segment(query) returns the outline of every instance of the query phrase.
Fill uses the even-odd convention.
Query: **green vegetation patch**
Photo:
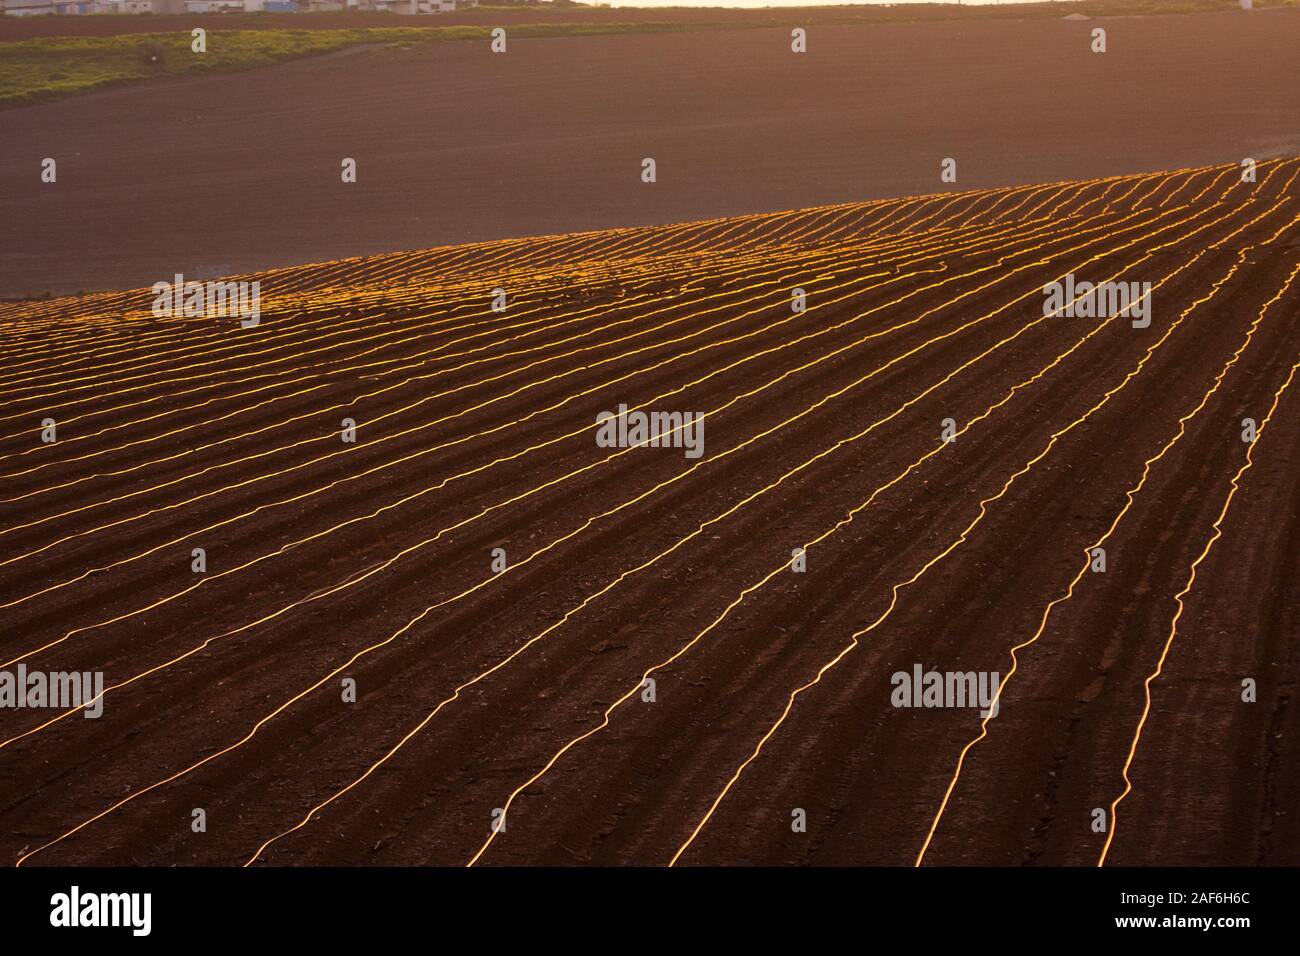
[[[452,40],[489,39],[491,26],[469,25],[425,28],[413,27],[312,30],[241,30],[208,32],[205,53],[192,52],[189,32],[117,35],[108,37],[55,37],[0,43],[0,107],[38,102],[82,93],[112,85],[164,76],[180,76],[257,68],[300,57],[329,53],[356,46],[375,44],[419,44]],[[509,31],[511,38],[668,31],[686,28],[679,24],[667,23],[551,23],[511,25]]]

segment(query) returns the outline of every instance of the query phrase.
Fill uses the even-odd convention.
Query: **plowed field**
[[[148,289],[0,307],[0,670],[103,672],[103,711],[12,709],[0,713],[0,844],[11,861],[38,864],[1300,864],[1300,708],[1294,698],[1300,618],[1300,159],[1263,162],[1251,184],[1235,165],[834,206],[711,221],[444,247],[259,273],[262,319],[153,317]],[[894,706],[892,675],[914,669],[999,674],[999,709]],[[597,443],[597,415],[620,408],[703,413],[703,450]],[[1147,327],[1123,314],[1045,315],[1044,286],[1065,278],[1149,283]]]

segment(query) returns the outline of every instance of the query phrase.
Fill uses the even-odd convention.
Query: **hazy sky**
[[[614,6],[659,7],[666,6],[693,7],[734,7],[815,6],[846,5],[850,0],[810,0],[600,0]],[[908,3],[935,2],[935,0],[888,0],[892,3]],[[963,0],[963,2],[973,4],[998,2],[998,0]],[[856,3],[869,3],[873,0],[851,0]]]

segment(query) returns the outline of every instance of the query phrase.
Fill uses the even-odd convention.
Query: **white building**
[[[184,0],[184,12],[189,13],[251,12],[262,11],[264,4],[264,0]]]
[[[119,14],[139,14],[143,13],[166,14],[178,14],[184,12],[184,6],[182,0],[97,0],[93,4],[93,9],[83,12]]]
[[[383,11],[406,15],[446,13],[477,6],[479,0],[346,0],[348,9]]]
[[[118,14],[160,14],[242,12],[260,12],[266,9],[267,0],[0,0],[0,13],[13,16],[66,15],[99,13]],[[403,15],[447,13],[478,6],[478,0],[297,0],[297,9],[305,11],[336,11],[345,9],[385,11]],[[278,2],[272,5],[283,8],[286,4]]]
[[[4,15],[17,16],[51,15],[57,12],[53,0],[5,0]]]

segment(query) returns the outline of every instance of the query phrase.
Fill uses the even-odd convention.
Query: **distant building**
[[[359,10],[371,10],[405,15],[446,13],[478,6],[478,0],[346,0],[348,9]]]
[[[158,14],[177,14],[186,11],[182,0],[97,0],[92,5],[92,9],[84,12],[96,13],[125,14],[153,13]]]
[[[334,11],[346,9],[384,11],[405,15],[445,13],[478,6],[478,0],[0,0],[0,13],[15,16],[110,14],[175,14],[184,13],[267,12],[284,13]]]
[[[53,0],[6,0],[4,14],[14,16],[27,16],[52,15],[57,12]]]
[[[251,0],[256,6],[249,6],[250,0],[183,0],[183,12],[190,13],[211,13],[256,11],[262,9],[262,0]]]

